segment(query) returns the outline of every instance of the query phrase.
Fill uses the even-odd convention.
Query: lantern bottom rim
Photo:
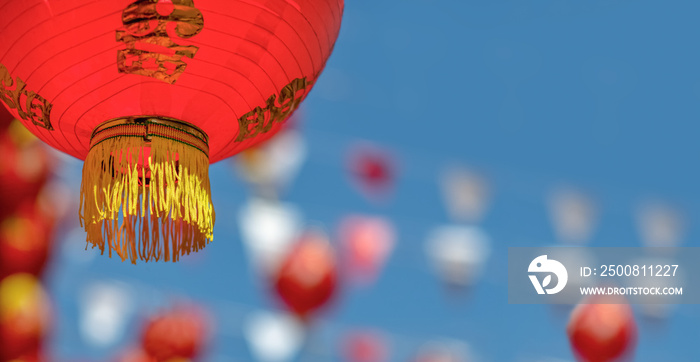
[[[146,147],[155,138],[162,138],[181,143],[199,150],[209,157],[209,150],[208,137],[206,133],[197,127],[189,123],[172,118],[159,116],[132,116],[114,119],[104,122],[94,129],[91,136],[90,145],[90,149],[106,140],[121,137],[138,138],[142,138]]]

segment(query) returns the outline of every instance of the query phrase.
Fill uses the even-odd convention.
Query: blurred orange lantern
[[[637,335],[637,329],[632,310],[628,304],[624,304],[625,300],[619,299],[590,298],[574,308],[568,324],[567,330],[572,347],[581,361],[592,362],[604,362],[619,361],[629,356],[636,343]],[[620,304],[595,304],[597,303],[622,303]]]
[[[342,221],[340,228],[341,242],[343,246],[344,260],[353,279],[362,283],[368,283],[374,280],[394,247],[395,239],[395,231],[392,224],[384,218],[363,216],[349,216]]]
[[[149,321],[145,327],[142,338],[144,351],[158,362],[198,358],[203,350],[210,332],[205,315],[197,309],[179,307],[156,316]]]
[[[48,298],[39,281],[33,275],[21,273],[9,276],[0,281],[0,342],[0,360],[6,361],[39,354],[41,342],[49,327],[50,319],[50,308]]]
[[[0,221],[0,278],[16,273],[28,273],[39,277],[44,269],[51,249],[50,240],[50,225],[40,217],[38,212],[30,209],[20,211]]]
[[[338,36],[344,4],[342,0],[129,0],[98,2],[90,0],[46,0],[39,2],[0,0],[0,48],[0,100],[32,133],[59,150],[84,160],[80,218],[87,233],[87,241],[104,251],[106,244],[124,260],[177,260],[179,256],[203,248],[213,237],[214,214],[208,175],[208,164],[224,159],[273,136],[306,97],[322,71]]]
[[[277,293],[290,310],[303,320],[307,319],[312,313],[327,303],[335,292],[337,280],[337,269],[334,254],[326,235],[319,231],[308,231],[290,251],[283,261],[276,274],[274,282]]]

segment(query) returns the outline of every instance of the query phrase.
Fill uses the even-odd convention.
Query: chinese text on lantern
[[[267,132],[271,129],[274,123],[283,122],[299,105],[303,99],[304,92],[300,92],[311,85],[305,77],[295,79],[282,88],[279,95],[273,94],[267,99],[265,108],[258,106],[238,119],[239,127],[239,132],[235,142],[240,142],[254,137]]]
[[[20,118],[27,121],[31,121],[35,125],[42,127],[48,130],[53,130],[50,120],[50,112],[53,105],[35,92],[26,89],[26,83],[18,77],[14,80],[5,66],[0,63],[0,100],[4,102],[10,109],[16,109]]]
[[[126,43],[126,48],[118,50],[117,64],[120,73],[134,74],[151,77],[171,84],[175,83],[185,70],[188,65],[183,61],[183,57],[193,58],[198,51],[198,47],[190,45],[180,45],[172,41],[174,37],[185,39],[195,36],[203,29],[203,17],[201,12],[195,8],[192,0],[172,0],[172,2],[154,2],[150,0],[138,0],[129,5],[122,13],[122,20],[124,27],[116,31],[116,41]]]

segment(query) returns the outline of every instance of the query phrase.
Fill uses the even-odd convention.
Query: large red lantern
[[[213,237],[214,212],[209,190],[208,165],[235,154],[274,135],[307,95],[324,67],[338,35],[344,5],[343,0],[123,0],[100,2],[87,0],[0,0],[0,99],[11,113],[43,141],[84,161],[80,216],[90,243],[104,251],[106,245],[124,260],[177,260],[179,256],[204,247]]]
[[[289,309],[301,319],[306,321],[310,316],[310,314],[325,305],[331,298],[335,292],[337,281],[337,268],[333,250],[325,234],[319,231],[310,231],[301,237],[300,241],[292,248],[277,271],[274,282],[275,288],[279,296]]]
[[[592,362],[606,362],[621,361],[628,357],[636,344],[637,331],[633,313],[629,305],[623,300],[605,299],[593,297],[578,305],[573,311],[568,324],[567,330],[572,347],[581,361]],[[624,304],[597,304],[599,303],[622,303]]]

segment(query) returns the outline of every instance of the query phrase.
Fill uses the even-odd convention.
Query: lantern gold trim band
[[[92,135],[89,152],[84,165],[81,189],[80,220],[87,233],[87,242],[103,252],[108,244],[110,257],[114,250],[123,260],[130,259],[133,264],[139,259],[145,261],[154,260],[177,261],[180,256],[201,249],[213,239],[213,227],[215,219],[208,174],[209,158],[208,138],[205,133],[193,126],[184,122],[167,118],[143,116],[110,120],[97,127]]]
[[[117,137],[142,137],[145,141],[149,141],[154,137],[158,137],[167,139],[185,144],[195,148],[209,156],[208,138],[205,133],[201,131],[194,126],[181,121],[165,118],[139,117],[133,117],[109,121],[102,124],[96,128],[91,137],[90,148],[92,148],[105,140]]]

